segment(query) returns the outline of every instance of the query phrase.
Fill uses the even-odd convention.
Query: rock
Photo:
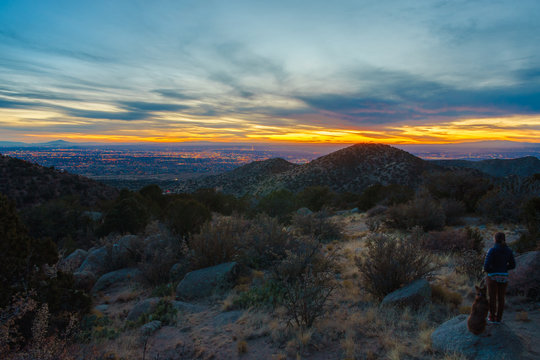
[[[236,262],[230,262],[194,271],[187,273],[184,278],[177,287],[176,292],[176,296],[181,299],[193,299],[206,297],[212,295],[215,291],[224,290],[231,288],[238,274],[238,266]]]
[[[409,306],[414,308],[418,308],[430,301],[431,295],[431,288],[429,282],[425,279],[419,279],[406,286],[391,293],[386,296],[381,303],[381,306]]]
[[[169,279],[172,283],[173,282],[181,281],[184,277],[188,271],[187,271],[189,264],[187,261],[185,262],[181,262],[174,264],[171,268],[169,272]]]
[[[105,290],[110,287],[119,283],[123,283],[130,282],[134,281],[141,273],[139,269],[133,268],[126,268],[107,273],[101,276],[97,281],[92,289],[93,294],[94,293]]]
[[[205,309],[203,306],[192,304],[186,302],[180,301],[172,301],[172,303],[173,307],[177,309],[179,312],[190,313],[195,313],[204,311]]]
[[[516,257],[516,268],[509,271],[509,280],[507,292],[510,294],[522,294],[534,298],[540,298],[540,251],[531,251]]]
[[[95,310],[99,311],[99,312],[103,313],[108,310],[109,306],[110,305],[105,304],[102,304],[95,306]]]
[[[143,336],[150,336],[162,327],[162,322],[158,320],[154,320],[144,325],[140,328],[140,334]]]
[[[73,273],[74,279],[74,284],[76,289],[83,290],[87,292],[90,292],[96,282],[96,277],[92,272],[86,271],[81,271]]]
[[[97,277],[101,276],[107,272],[109,268],[108,257],[109,259],[108,252],[106,247],[101,247],[89,251],[88,255],[77,271],[78,272],[82,272],[84,271],[91,272]]]
[[[490,360],[511,359],[515,360],[522,359],[525,348],[519,337],[507,326],[504,323],[495,325],[489,323],[485,333],[477,336],[468,331],[467,324],[467,319],[468,315],[463,314],[444,323],[437,328],[431,336],[432,344],[433,349],[440,352],[445,352],[461,354],[471,359],[482,360]]]
[[[311,215],[314,212],[309,209],[305,207],[301,207],[303,208],[299,208],[296,212],[298,215],[303,216]]]
[[[111,261],[115,267],[123,267],[131,265],[132,263],[136,261],[135,250],[138,237],[134,235],[127,235],[122,237],[112,245],[111,252]]]
[[[81,265],[88,256],[88,252],[81,249],[77,249],[65,258],[59,262],[58,266],[61,271],[72,273],[76,271]]]
[[[152,297],[154,298],[149,298],[141,301],[134,306],[129,312],[126,319],[128,321],[137,321],[142,315],[146,315],[152,313],[159,302],[160,298],[156,297]]]
[[[234,310],[236,311],[230,311],[219,314],[218,315],[214,317],[214,325],[217,327],[221,327],[228,324],[234,323],[242,316],[244,312],[239,310]]]

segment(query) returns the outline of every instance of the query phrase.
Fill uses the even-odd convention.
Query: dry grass
[[[521,311],[516,313],[516,319],[517,321],[526,322],[530,322],[531,320],[529,317],[529,316],[528,312],[524,311]]]

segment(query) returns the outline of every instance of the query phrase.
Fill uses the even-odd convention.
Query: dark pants
[[[489,277],[487,277],[486,282],[488,290],[490,311],[490,318],[496,321],[501,321],[503,313],[505,301],[505,296],[506,290],[508,283],[500,283],[493,280]]]

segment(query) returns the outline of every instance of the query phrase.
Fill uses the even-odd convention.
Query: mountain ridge
[[[239,196],[247,194],[258,195],[264,195],[277,189],[287,189],[291,191],[299,191],[306,187],[313,186],[327,186],[334,191],[341,192],[360,192],[372,184],[379,183],[384,185],[395,184],[414,186],[418,185],[421,179],[421,175],[424,171],[437,170],[439,166],[421,159],[405,151],[388,145],[367,143],[353,145],[348,147],[320,157],[302,165],[296,165],[282,160],[270,159],[245,165],[226,173],[187,181],[176,188],[175,192],[192,192],[200,188],[210,187]],[[277,171],[270,171],[266,170],[278,163]]]

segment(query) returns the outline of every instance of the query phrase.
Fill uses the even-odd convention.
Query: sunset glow
[[[34,142],[54,140],[109,142],[186,142],[197,141],[251,143],[285,142],[330,143],[380,142],[389,144],[462,142],[489,140],[540,142],[540,47],[540,24],[534,15],[540,8],[536,1],[522,1],[518,7],[512,1],[462,3],[420,1],[411,6],[399,1],[372,2],[344,1],[334,6],[322,1],[311,2],[309,7],[298,1],[261,4],[248,1],[219,2],[142,2],[135,6],[129,1],[60,1],[40,2],[21,0],[0,3],[0,140]]]

